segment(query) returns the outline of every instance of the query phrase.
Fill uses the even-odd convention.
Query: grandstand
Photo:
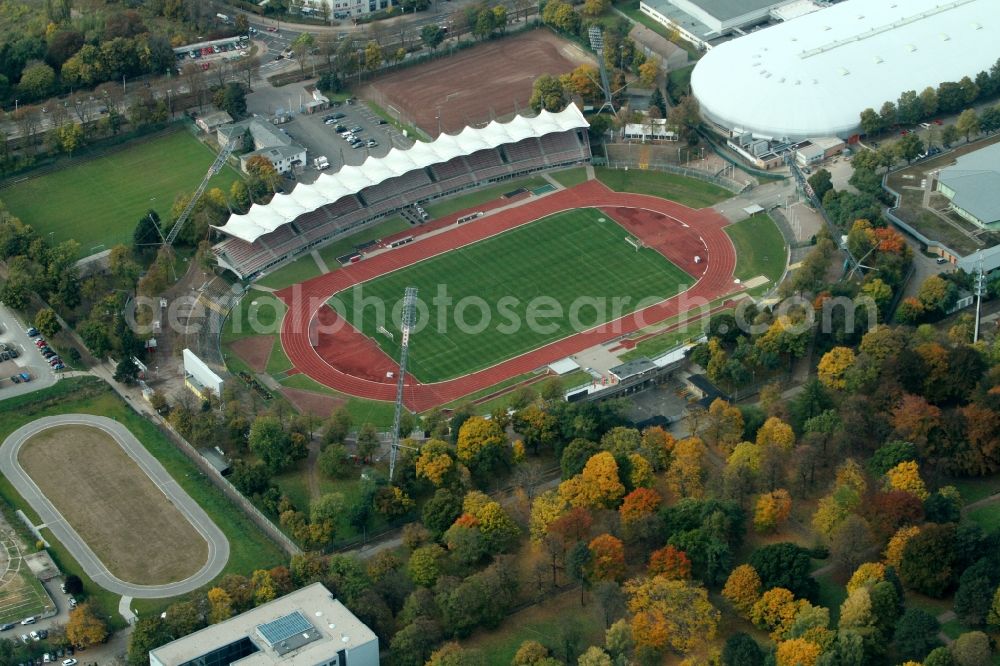
[[[433,142],[416,144],[408,150],[393,149],[384,158],[369,157],[361,166],[345,166],[335,173],[321,175],[313,185],[299,185],[288,194],[278,194],[266,205],[254,204],[245,215],[232,214],[224,225],[215,228],[225,237],[213,247],[219,265],[247,280],[278,264],[378,220],[398,213],[408,206],[483,185],[518,177],[532,172],[584,162],[591,158],[586,129],[589,125],[577,106],[572,105],[557,113],[543,111],[536,117],[518,116],[506,123],[492,122],[484,128],[467,128],[455,135],[442,134]]]

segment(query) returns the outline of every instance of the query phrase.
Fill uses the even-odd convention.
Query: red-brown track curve
[[[736,261],[735,250],[724,228],[729,222],[712,209],[693,210],[677,203],[651,196],[611,191],[596,180],[578,186],[557,192],[456,228],[375,256],[280,291],[276,294],[289,306],[281,327],[282,345],[295,368],[322,384],[346,394],[368,399],[391,401],[395,399],[395,383],[393,379],[356,376],[328,363],[311,343],[317,315],[331,296],[347,288],[438,254],[443,253],[564,210],[586,207],[603,208],[642,208],[660,213],[685,225],[703,242],[704,271],[697,283],[686,291],[617,320],[548,344],[484,369],[457,378],[425,385],[408,375],[404,394],[407,407],[415,411],[422,411],[460,398],[514,376],[530,372],[552,362],[703,305],[733,291],[733,272]]]

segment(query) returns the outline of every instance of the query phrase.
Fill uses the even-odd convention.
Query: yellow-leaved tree
[[[929,494],[923,481],[920,476],[918,464],[914,461],[904,461],[895,466],[886,473],[886,481],[887,485],[890,489],[903,491],[911,494],[922,500],[926,500]]]
[[[907,526],[899,529],[890,539],[885,549],[884,554],[885,563],[892,566],[898,571],[901,563],[905,547],[909,541],[911,539],[920,533],[920,528],[915,526]]]
[[[784,524],[789,518],[792,506],[792,500],[788,491],[780,488],[767,493],[762,494],[758,499],[755,506],[754,521],[754,527],[759,532],[771,532]]]
[[[823,385],[836,390],[842,390],[846,388],[846,373],[855,363],[855,353],[848,347],[837,346],[826,353],[819,362],[817,369],[818,378]]]
[[[529,529],[530,537],[533,542],[540,543],[546,535],[549,525],[563,514],[569,506],[566,501],[555,489],[544,492],[535,498],[532,503],[529,521]]]
[[[750,612],[761,596],[761,580],[755,568],[747,563],[736,567],[730,574],[721,593],[743,617],[749,617]]]
[[[229,595],[223,588],[215,587],[208,591],[207,598],[209,605],[208,620],[209,624],[215,624],[228,619],[232,616],[232,603]]]
[[[802,638],[795,638],[778,643],[775,655],[776,666],[815,666],[822,652],[820,646]]]
[[[852,592],[856,589],[863,587],[869,587],[885,580],[885,565],[878,562],[867,562],[860,565],[853,574],[846,586],[848,593]]]
[[[706,590],[690,581],[669,579],[660,576],[634,579],[625,583],[624,588],[627,598],[626,604],[631,616],[632,637],[637,648],[648,648],[659,651],[669,649],[679,652],[690,652],[715,638],[720,612],[709,602]]]
[[[435,486],[441,486],[449,477],[454,467],[451,447],[444,441],[437,439],[429,439],[420,449],[415,462],[416,475],[420,478],[426,478]]]
[[[704,492],[703,481],[705,472],[703,462],[705,447],[701,439],[697,437],[689,437],[675,443],[672,460],[666,475],[666,483],[672,494],[677,498],[701,498]]]
[[[773,446],[787,452],[791,450],[795,442],[795,436],[791,426],[778,417],[772,416],[767,419],[762,426],[758,429],[756,437],[756,443],[760,446]]]
[[[103,643],[109,633],[106,624],[96,613],[90,603],[82,603],[70,612],[68,621],[66,625],[66,637],[72,645],[80,647],[90,647]]]
[[[618,466],[611,452],[603,451],[592,456],[586,463],[582,472],[574,477],[560,484],[558,491],[565,501],[574,507],[595,508],[614,508],[625,494],[625,488],[620,480]]]

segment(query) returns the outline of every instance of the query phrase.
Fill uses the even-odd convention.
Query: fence
[[[640,165],[640,159],[622,159],[606,160],[597,157],[592,163],[599,165],[603,163],[609,168],[618,169],[655,170],[693,178],[714,184],[734,193],[744,192],[751,184],[744,184],[726,177],[711,175],[702,171],[672,164],[651,162]]]
[[[148,417],[154,422],[161,426],[182,452],[231,500],[270,538],[291,556],[303,553],[301,549],[265,515],[242,494],[183,437],[162,417],[157,415]]]

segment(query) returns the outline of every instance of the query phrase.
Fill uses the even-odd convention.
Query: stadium
[[[905,2],[850,0],[747,35],[713,48],[697,63],[690,83],[704,116],[728,133],[751,133],[762,139],[786,141],[833,136],[847,139],[859,132],[859,113],[868,107],[876,109],[908,90],[918,91],[990,69],[997,60],[1000,40],[1000,17],[995,0],[909,0]]]
[[[569,356],[722,299],[741,287],[734,285],[735,249],[725,229],[729,221],[711,208],[696,210],[655,196],[613,191],[599,181],[527,191],[511,183],[512,191],[499,200],[417,223],[411,213],[423,202],[491,182],[505,182],[517,176],[587,162],[589,155],[586,120],[573,104],[565,110],[466,130],[339,171],[231,218],[218,229],[228,236],[214,247],[220,264],[243,277],[253,276],[286,259],[388,216],[407,211],[415,225],[340,258],[341,268],[277,291],[288,310],[280,324],[280,343],[294,374],[301,374],[337,393],[386,402],[395,399],[397,359],[402,348],[398,312],[404,287],[415,286],[428,304],[443,287],[456,305],[455,321],[473,320],[473,331],[439,326],[414,331],[404,389],[405,405],[420,412],[537,370]],[[542,330],[526,325],[504,332],[487,305],[508,299],[504,317],[519,322],[531,322],[533,303],[542,297],[559,312],[572,313],[582,297],[588,300],[578,326],[563,317]],[[463,303],[472,300],[484,303],[472,316],[459,315]],[[377,314],[358,305],[383,303],[387,311]],[[611,312],[602,305],[618,297],[624,303]]]
[[[455,135],[443,134],[430,143],[418,143],[407,150],[392,149],[384,158],[369,157],[361,166],[348,166],[335,173],[322,175],[313,185],[300,185],[287,194],[277,194],[268,205],[254,204],[245,215],[233,215],[218,230],[228,237],[213,248],[220,266],[245,279],[348,232],[401,212],[409,206],[489,183],[503,181],[541,170],[584,162],[591,156],[586,131],[589,124],[575,104],[558,113],[543,111],[536,117],[517,116],[507,124],[493,121],[484,128],[467,128]]]

